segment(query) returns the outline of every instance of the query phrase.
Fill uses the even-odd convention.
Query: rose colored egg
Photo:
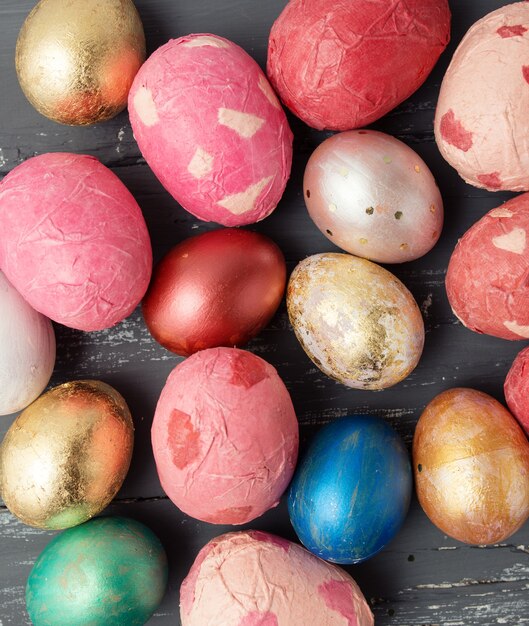
[[[331,2],[327,0],[290,0],[272,28],[269,41],[267,71],[273,85],[288,108],[310,126],[319,129],[348,130],[369,124],[380,118],[415,92],[424,82],[448,43],[450,35],[450,11],[447,0],[394,0]]]
[[[182,511],[195,518],[215,524],[242,524],[252,520],[277,505],[293,474],[298,452],[298,423],[288,391],[274,368],[262,359],[248,352],[231,348],[215,348],[198,352],[177,366],[170,375],[158,401],[152,428],[152,443],[158,473],[162,486],[169,497]]]
[[[507,404],[511,412],[529,436],[529,348],[525,348],[518,354],[513,363],[506,378],[504,385],[504,391]]]
[[[439,149],[444,157],[469,184],[493,191],[500,190],[525,191],[529,189],[529,132],[526,113],[529,107],[529,3],[518,2],[497,9],[474,24],[464,37],[456,51],[442,83],[435,118],[435,134]]]
[[[527,275],[529,271],[529,257],[527,253],[529,226],[529,194],[522,194],[488,213],[467,231],[457,245],[450,260],[446,277],[446,288],[449,301],[454,313],[465,326],[474,331],[511,340],[529,338],[529,287],[527,283]]]
[[[278,204],[290,174],[292,155],[292,136],[284,111],[260,67],[244,50],[229,40],[210,34],[194,34],[169,42],[154,52],[137,74],[129,96],[129,114],[135,137],[146,160],[164,186],[185,209],[200,219],[217,222],[226,226],[238,226],[256,222],[268,216]]]
[[[486,394],[472,389],[457,388],[443,392],[430,402],[419,419],[413,441],[413,456],[417,494],[421,505],[431,521],[447,535],[469,544],[490,544],[504,541],[519,529],[529,516],[529,442],[511,414],[497,401]]]
[[[300,262],[291,275],[287,291],[287,304],[290,320],[297,337],[306,353],[324,373],[345,385],[355,388],[377,390],[393,386],[408,376],[418,364],[424,346],[424,325],[420,311],[411,293],[394,275],[372,262],[346,254],[326,253],[311,256]]]
[[[0,273],[0,401],[0,415],[10,414],[23,409],[40,395],[48,383],[54,368],[56,352],[55,336],[51,322],[32,308],[13,287],[1,272]]]
[[[210,347],[243,345],[266,326],[279,306],[285,289],[286,267],[282,252],[272,240],[258,233],[233,229],[221,229],[190,238],[175,247],[162,260],[155,269],[152,282],[143,303],[143,313],[149,330],[156,340],[169,350],[185,356]]]
[[[419,258],[428,252],[440,238],[443,222],[443,202],[435,180],[423,160],[407,145],[384,133],[361,130],[336,134],[323,142],[311,156],[306,167],[304,179],[304,197],[310,216],[323,234],[341,248],[353,254],[383,263],[399,263]]]
[[[243,626],[373,626],[374,619],[368,604],[356,583],[344,570],[319,559],[300,546],[268,533],[256,531],[225,534],[212,540],[201,550],[180,590],[180,613],[182,626],[202,626],[208,624]]]
[[[117,176],[92,156],[56,153],[31,158],[11,171],[0,183],[0,266],[12,284],[33,308],[55,321],[70,327],[87,331],[98,330],[112,326],[129,315],[140,301],[148,287],[152,266],[152,254],[149,234],[140,209],[133,197]]]

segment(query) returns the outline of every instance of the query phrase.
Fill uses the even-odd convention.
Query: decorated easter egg
[[[444,157],[467,183],[493,191],[500,190],[529,191],[529,132],[526,121],[526,112],[529,106],[529,3],[517,2],[500,8],[487,15],[472,26],[457,48],[442,84],[435,117],[435,135],[439,149]]]
[[[238,346],[246,343],[266,326],[276,311],[284,294],[286,279],[286,266],[282,252],[272,240],[258,233],[235,229],[219,229],[185,240],[170,251],[155,268],[152,281],[143,303],[143,312],[146,323],[153,337],[166,348],[185,357],[199,350],[221,346]]]
[[[489,212],[469,229],[459,241],[450,259],[446,276],[446,290],[453,312],[465,326],[476,332],[512,340],[529,338],[529,286],[526,279],[529,268],[529,257],[527,253],[529,226],[529,194],[523,194]]]
[[[341,248],[353,254],[383,263],[397,263],[413,260],[426,254],[437,242],[443,226],[443,202],[434,178],[423,160],[410,148],[395,138],[380,132],[360,130],[336,134],[324,141],[311,156],[306,167],[304,179],[304,195],[309,214],[323,234]]]
[[[297,459],[298,445],[298,423],[288,391],[274,368],[262,359],[248,352],[232,348],[213,348],[195,354],[177,366],[170,375],[158,401],[152,428],[152,443],[158,473],[162,486],[169,497],[182,511],[195,518],[215,524],[242,524],[254,519],[276,505],[291,479]]]
[[[327,375],[350,387],[361,389],[380,390],[396,384],[408,376],[418,364],[424,346],[424,325],[420,311],[410,292],[394,275],[372,262],[346,254],[325,253],[311,256],[300,262],[291,275],[287,291],[288,314],[297,337],[308,356]]]
[[[165,592],[168,575],[167,557],[159,540],[149,528],[132,519],[117,517],[103,517],[88,522],[57,535],[47,546],[35,562],[28,579],[26,589],[26,604],[33,626],[71,626],[75,625],[106,626],[141,626],[147,622],[159,605]]]
[[[144,295],[149,282],[152,268],[152,254],[149,234],[140,209],[133,197],[117,176],[93,157],[56,152],[31,158],[15,168],[0,182],[0,266],[12,284],[35,309],[55,321],[70,327],[87,331],[104,329],[121,321],[131,313]]]
[[[509,371],[504,384],[505,399],[511,412],[518,421],[525,431],[529,436],[529,348],[525,348],[516,357]]]
[[[413,442],[413,459],[417,494],[421,505],[431,521],[446,534],[467,544],[490,544],[504,541],[519,529],[529,516],[529,444],[522,430],[510,413],[496,400],[484,393],[472,389],[456,388],[441,393],[430,402],[419,419]]]
[[[26,524],[47,529],[67,528],[81,523],[98,514],[106,507],[117,493],[128,471],[133,449],[133,424],[129,410],[122,396],[114,389],[103,382],[86,380],[66,383],[54,388],[41,396],[21,413],[10,427],[0,447],[0,493],[8,509]]]
[[[391,541],[402,526],[408,511],[412,490],[412,474],[407,450],[400,436],[380,418],[358,415],[340,419],[322,428],[317,434],[299,464],[289,490],[288,503],[291,522],[303,545],[319,557],[336,563],[349,564],[361,562],[375,555]]]
[[[30,102],[40,113],[57,122],[70,125],[89,125],[112,118],[125,108],[129,91],[134,77],[145,59],[145,38],[142,23],[133,2],[127,0],[40,0],[25,20],[18,38],[16,50],[16,69],[21,88]]]
[[[54,368],[56,349],[54,332],[51,322],[32,308],[13,287],[1,272],[0,273],[0,401],[0,415],[10,414],[23,409],[40,395],[48,383]]]
[[[135,137],[144,157],[164,186],[185,209],[202,220],[217,222],[226,226],[237,226],[256,222],[268,216],[278,204],[290,174],[292,155],[292,135],[284,112],[266,77],[258,65],[242,48],[224,38],[209,34],[197,34],[170,41],[155,52],[142,67],[135,79],[129,97],[129,114]]]
[[[369,124],[380,118],[415,92],[424,82],[448,43],[450,36],[450,11],[447,0],[380,0],[369,2],[358,0],[330,3],[326,0],[290,0],[272,28],[269,41],[267,71],[273,85],[287,107],[310,126],[319,129],[348,130]]]
[[[199,553],[180,590],[180,611],[182,626],[202,626],[206,624],[248,626],[337,626],[343,624],[358,626],[373,626],[374,619],[368,604],[354,580],[343,570],[317,558],[300,546],[268,533],[256,531],[225,534],[212,540]]]

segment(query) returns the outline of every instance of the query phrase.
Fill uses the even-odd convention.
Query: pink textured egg
[[[319,146],[309,159],[304,175],[304,195],[309,214],[322,233],[341,248],[353,254],[382,263],[398,263],[412,260],[424,255],[435,245],[441,233],[443,222],[443,204],[439,189],[427,165],[413,150],[399,140],[380,132],[362,130],[340,133],[330,137]]]
[[[33,308],[55,321],[76,329],[91,331],[110,327],[128,316],[140,301],[147,289],[152,267],[152,253],[148,231],[140,209],[133,197],[117,176],[92,156],[56,153],[33,157],[17,167],[0,182],[0,266],[12,284]]]
[[[152,444],[160,481],[169,498],[188,515],[207,522],[221,524],[242,524],[254,519],[276,505],[292,477],[298,453],[298,423],[288,391],[273,367],[252,353],[232,348],[214,348],[196,353],[176,367],[169,377],[158,402],[152,428]]]
[[[528,236],[529,230],[529,194],[522,194],[488,213],[468,230],[457,245],[449,263],[446,279],[447,294],[453,311],[463,324],[474,331],[511,340],[529,338],[529,285],[527,279],[529,272]]]
[[[240,47],[226,39],[211,34],[196,34],[169,41],[150,57],[137,74],[129,96],[129,112],[134,134],[144,157],[164,186],[183,207],[198,218],[230,226],[249,224],[264,219],[275,209],[282,195],[290,173],[292,157],[292,135],[284,112],[267,79],[255,61]]]
[[[345,571],[316,557],[300,546],[268,533],[256,531],[225,534],[212,540],[200,551],[180,590],[180,611],[182,626],[204,626],[208,624],[238,626],[373,626],[374,619],[368,604],[356,583]]]
[[[442,155],[469,184],[493,191],[500,190],[529,191],[529,127],[527,123],[527,111],[529,107],[529,2],[517,2],[503,7],[487,15],[472,26],[457,49],[443,81],[438,103],[435,122],[436,140]]]
[[[511,412],[529,436],[529,346],[520,352],[514,361],[505,381],[504,390],[506,401]]]

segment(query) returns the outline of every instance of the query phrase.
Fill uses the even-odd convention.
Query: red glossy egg
[[[143,314],[149,330],[155,339],[166,348],[182,356],[188,356],[200,350],[214,347],[243,345],[262,330],[274,315],[283,297],[286,281],[286,269],[284,257],[278,246],[266,236],[254,232],[235,229],[220,229],[185,240],[170,251],[155,268],[151,284],[143,302]]]

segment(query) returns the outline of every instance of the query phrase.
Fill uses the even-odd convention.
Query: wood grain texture
[[[425,85],[404,104],[373,126],[405,140],[425,159],[439,182],[445,203],[446,223],[439,245],[423,259],[390,269],[411,289],[423,311],[427,331],[425,353],[416,371],[398,386],[379,393],[350,390],[325,377],[306,357],[290,329],[284,304],[268,328],[248,346],[275,366],[290,389],[302,429],[303,445],[321,425],[339,416],[357,412],[383,415],[410,446],[415,424],[424,406],[440,391],[457,385],[479,388],[503,401],[503,379],[523,342],[509,342],[473,334],[461,326],[450,311],[444,288],[445,269],[456,241],[483,214],[509,198],[510,194],[493,194],[467,186],[442,159],[433,141],[433,116],[441,79],[457,43],[475,20],[504,3],[500,0],[451,0],[454,19],[452,43]],[[529,525],[507,543],[489,548],[468,547],[446,538],[429,522],[415,501],[403,530],[388,548],[366,563],[348,569],[371,600],[378,626],[471,626],[529,624]],[[132,468],[118,498],[106,512],[128,515],[147,523],[160,536],[168,552],[171,565],[170,585],[164,601],[151,623],[178,626],[178,589],[198,550],[213,536],[231,529],[200,523],[181,514],[165,497],[156,475],[150,444],[150,425],[159,393],[169,372],[179,360],[151,340],[138,309],[129,319],[110,330],[87,334],[57,326],[58,358],[51,386],[79,378],[99,378],[116,387],[127,399],[135,420],[136,442]],[[109,165],[132,191],[143,210],[151,233],[156,260],[185,237],[213,228],[185,213],[162,188],[145,164],[134,141],[126,112],[106,124],[87,128],[72,128],[56,125],[37,114],[22,95],[16,79],[13,58],[17,32],[33,4],[32,0],[2,0],[0,7],[0,176],[32,155],[50,151],[69,151],[93,154]],[[146,28],[149,52],[171,38],[192,32],[213,32],[238,42],[264,66],[269,28],[287,1],[224,0],[135,0]],[[307,158],[328,133],[315,132],[290,116],[295,136],[295,156],[292,177],[280,206],[272,216],[254,228],[272,237],[284,250],[290,271],[303,256],[335,249],[309,220],[302,197],[301,182]],[[4,507],[0,509],[0,626],[29,624],[24,605],[25,581],[34,561],[53,534],[26,527],[11,516]],[[295,539],[284,503],[249,526]],[[14,417],[0,417],[0,437],[4,434]]]

